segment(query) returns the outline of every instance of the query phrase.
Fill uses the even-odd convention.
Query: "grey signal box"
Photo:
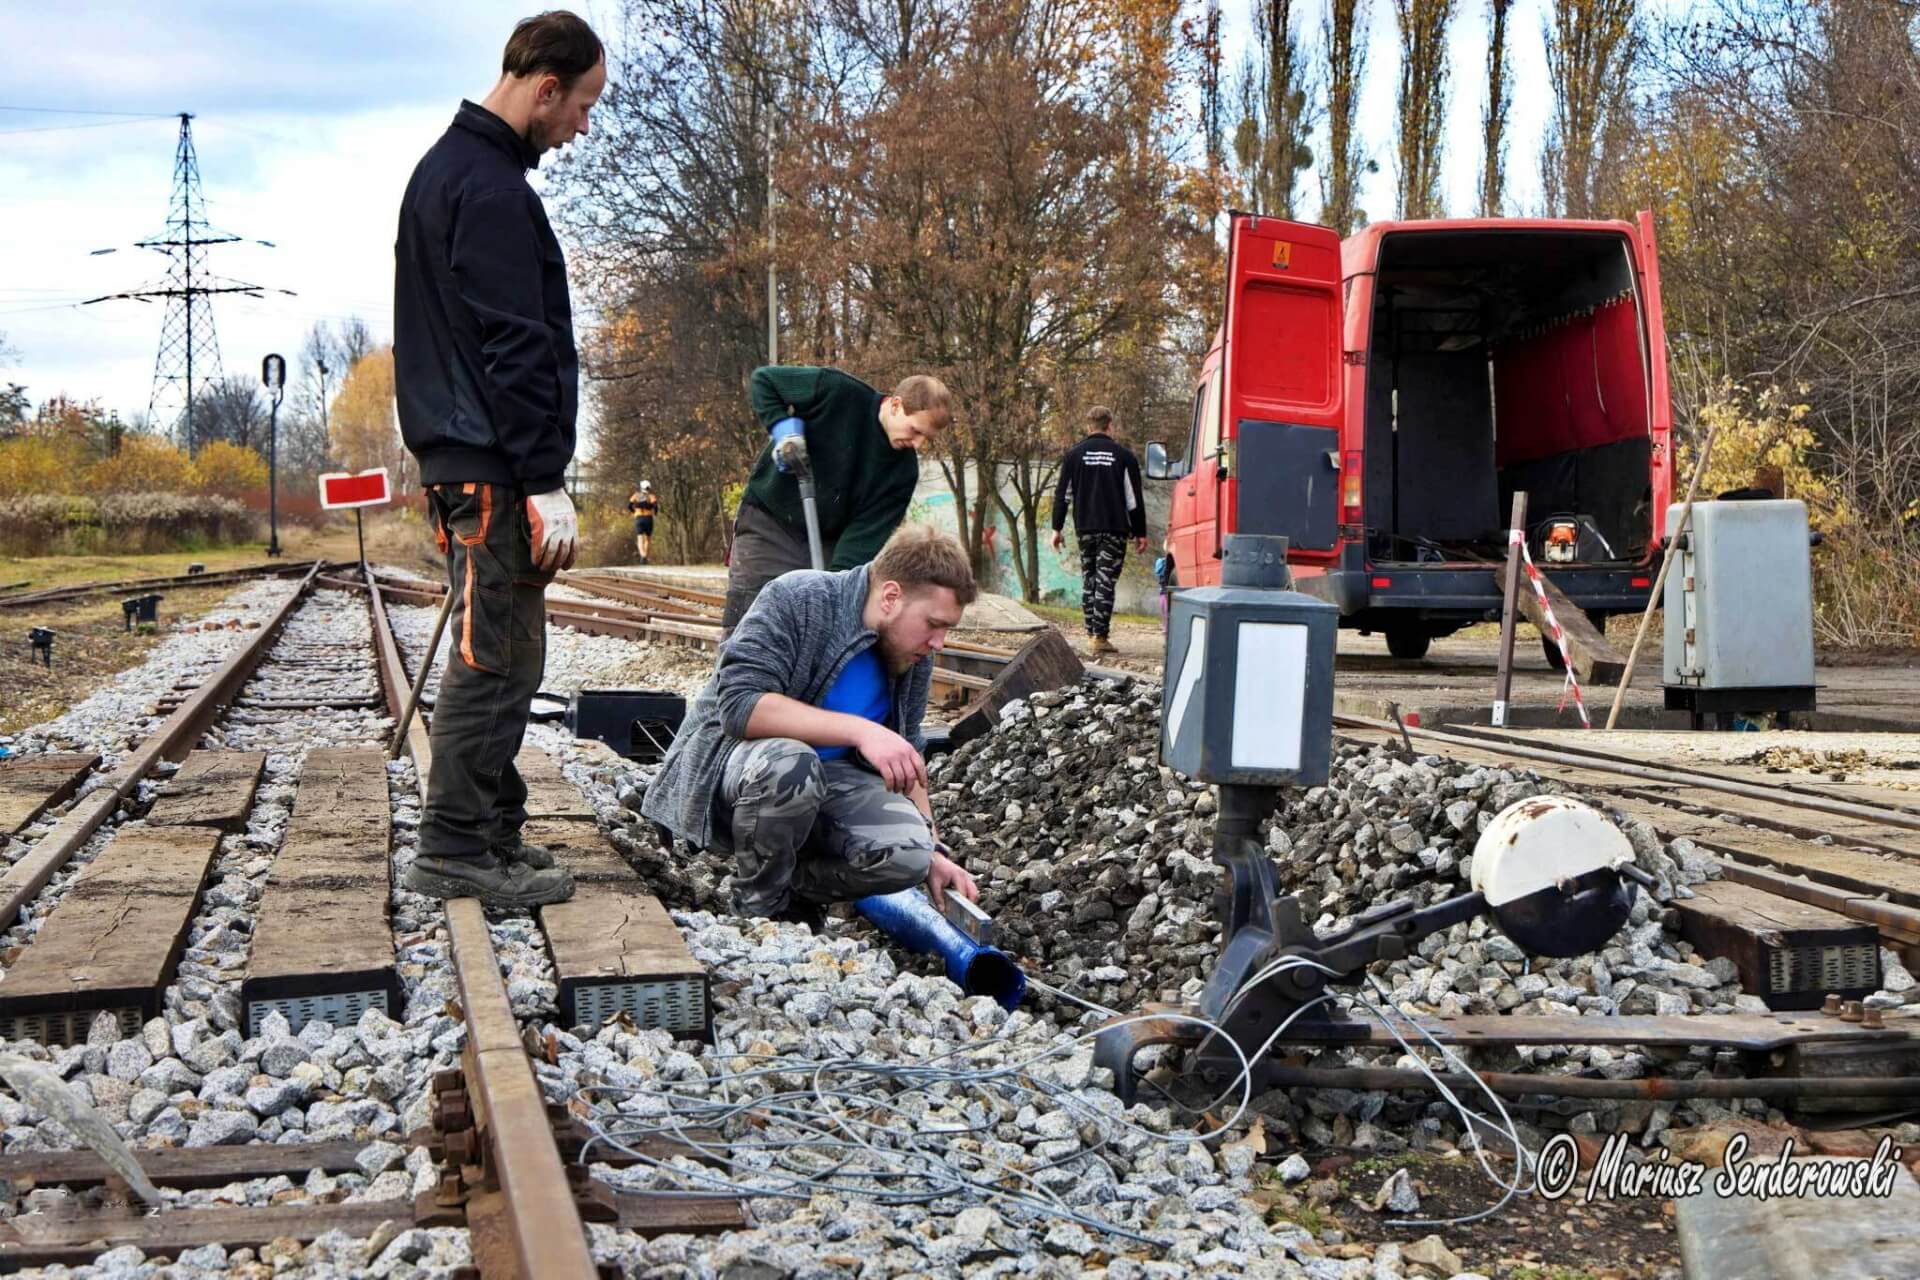
[[[1339,610],[1332,604],[1294,591],[1286,563],[1286,538],[1231,534],[1225,539],[1221,586],[1182,590],[1172,598],[1163,693],[1161,751],[1163,762],[1189,777],[1207,783],[1258,786],[1310,786],[1325,783],[1329,773],[1334,664]]]
[[[1812,587],[1807,508],[1798,500],[1720,500],[1694,504],[1688,530],[1679,537],[1664,593],[1664,679],[1667,707],[1692,711],[1697,725],[1706,714],[1812,711],[1816,698]],[[1680,509],[1669,508],[1667,529],[1674,529]]]

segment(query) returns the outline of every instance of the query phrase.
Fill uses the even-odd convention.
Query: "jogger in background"
[[[1116,652],[1109,636],[1116,587],[1124,564],[1127,538],[1131,537],[1138,552],[1146,550],[1146,517],[1139,465],[1134,454],[1111,436],[1112,414],[1108,408],[1096,405],[1086,413],[1088,435],[1063,455],[1052,510],[1052,546],[1058,551],[1064,544],[1064,525],[1071,509],[1082,565],[1082,608],[1092,656],[1103,656]]]

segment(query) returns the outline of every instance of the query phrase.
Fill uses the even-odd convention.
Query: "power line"
[[[0,105],[0,112],[36,113],[41,114],[134,116],[149,118],[171,118],[175,113],[160,113],[100,110],[96,109],[58,108],[26,106]]]
[[[20,107],[0,106],[0,111],[30,111],[36,115],[151,115],[157,119],[171,119],[174,111],[101,111],[95,107]]]
[[[65,131],[146,123],[165,117],[141,117],[137,118],[112,120],[72,124],[31,127],[0,130],[0,136],[59,131]]]

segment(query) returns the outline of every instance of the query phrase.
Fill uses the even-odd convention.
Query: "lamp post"
[[[271,396],[269,449],[270,478],[269,487],[270,521],[270,537],[266,552],[269,557],[277,557],[282,553],[277,537],[277,414],[283,398],[285,377],[285,360],[280,354],[269,354],[263,358],[261,377]]]

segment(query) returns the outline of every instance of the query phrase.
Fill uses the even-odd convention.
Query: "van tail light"
[[[1341,455],[1341,524],[1357,525],[1363,522],[1362,497],[1362,483],[1363,453],[1357,450],[1348,450]]]
[[[1650,588],[1652,584],[1650,577],[1638,576],[1630,578],[1630,587],[1635,589],[1642,588]]]

